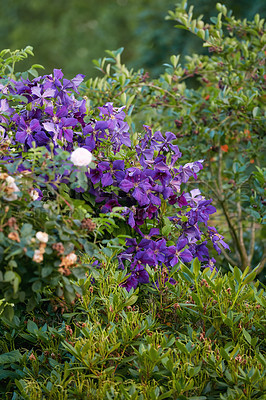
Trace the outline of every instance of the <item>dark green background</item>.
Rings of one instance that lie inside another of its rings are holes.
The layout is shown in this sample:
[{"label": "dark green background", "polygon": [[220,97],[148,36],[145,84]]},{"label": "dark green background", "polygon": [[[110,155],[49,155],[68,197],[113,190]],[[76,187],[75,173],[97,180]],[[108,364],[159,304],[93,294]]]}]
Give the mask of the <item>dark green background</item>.
[{"label": "dark green background", "polygon": [[[167,0],[0,0],[0,36],[1,48],[21,49],[31,44],[34,48],[35,57],[19,65],[19,69],[28,69],[32,63],[39,63],[46,67],[45,73],[49,73],[55,68],[61,68],[69,79],[77,73],[82,73],[89,77],[97,75],[91,60],[104,56],[106,49],[113,50],[121,47],[125,48],[123,60],[127,65],[137,69],[143,67],[154,76],[163,71],[162,64],[169,61],[170,54],[185,54],[200,50],[201,41],[184,31],[173,28],[175,22],[164,20],[168,10],[175,7],[175,1]],[[266,13],[266,0],[228,0],[223,2],[228,8],[232,9],[238,18],[252,18],[257,11],[264,17]],[[204,14],[206,21],[216,13],[215,0],[195,0],[188,3],[195,5],[195,15]]]}]

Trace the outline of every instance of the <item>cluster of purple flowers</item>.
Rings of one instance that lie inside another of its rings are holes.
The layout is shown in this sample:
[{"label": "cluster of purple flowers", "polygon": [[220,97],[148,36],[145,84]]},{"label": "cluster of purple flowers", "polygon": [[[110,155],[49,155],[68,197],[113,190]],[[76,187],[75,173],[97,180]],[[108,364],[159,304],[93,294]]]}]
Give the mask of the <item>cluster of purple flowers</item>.
[{"label": "cluster of purple flowers", "polygon": [[[213,227],[208,227],[209,216],[216,211],[211,202],[203,197],[197,188],[188,193],[183,192],[183,186],[191,177],[197,180],[197,174],[203,167],[202,160],[181,165],[177,162],[182,155],[177,145],[175,135],[169,131],[164,134],[158,131],[153,133],[150,127],[144,126],[145,133],[134,148],[131,144],[129,127],[125,120],[126,115],[122,108],[115,109],[111,102],[99,108],[99,119],[90,118],[87,114],[85,99],[77,99],[78,88],[84,77],[78,74],[72,81],[63,78],[62,70],[54,70],[54,74],[30,80],[11,81],[9,86],[0,85],[0,89],[4,95],[23,96],[24,101],[13,107],[6,98],[0,99],[0,135],[1,145],[8,143],[10,147],[14,146],[22,154],[32,147],[34,141],[37,146],[45,146],[49,151],[52,143],[54,150],[62,148],[70,152],[76,147],[82,147],[92,152],[96,165],[86,173],[88,180],[90,194],[94,196],[101,212],[109,212],[115,207],[123,207],[123,214],[135,237],[126,240],[126,250],[119,255],[119,263],[122,268],[128,264],[130,271],[125,285],[127,289],[136,288],[139,283],[148,283],[149,277],[145,267],[150,266],[170,269],[179,262],[189,262],[197,256],[204,266],[214,267],[215,260],[210,258],[207,243],[212,242],[215,249],[220,253],[219,244],[228,249],[228,246]],[[166,217],[171,228],[167,238],[162,234],[163,222]],[[167,203],[173,211],[174,215],[168,216],[162,211]],[[131,158],[127,159],[127,151],[120,152],[121,146],[129,149]],[[81,186],[78,191],[85,191]]]},{"label": "cluster of purple flowers", "polygon": [[7,86],[0,83],[0,91],[5,95],[22,96],[25,102],[12,109],[6,98],[0,99],[0,134],[1,144],[8,140],[11,145],[20,145],[22,150],[26,151],[33,146],[33,142],[38,146],[46,146],[49,150],[52,142],[55,148],[59,147],[72,152],[74,143],[80,147],[85,147],[92,151],[97,147],[97,142],[108,140],[112,145],[114,151],[119,151],[121,144],[130,145],[128,126],[124,121],[125,113],[121,110],[117,110],[115,117],[112,105],[108,104],[100,109],[100,121],[91,119],[88,124],[85,120],[87,114],[85,98],[78,100],[74,93],[78,93],[78,87],[85,77],[79,74],[71,80],[64,79],[61,70],[55,69],[54,74],[36,78],[31,81],[23,78],[19,81],[13,81]]}]

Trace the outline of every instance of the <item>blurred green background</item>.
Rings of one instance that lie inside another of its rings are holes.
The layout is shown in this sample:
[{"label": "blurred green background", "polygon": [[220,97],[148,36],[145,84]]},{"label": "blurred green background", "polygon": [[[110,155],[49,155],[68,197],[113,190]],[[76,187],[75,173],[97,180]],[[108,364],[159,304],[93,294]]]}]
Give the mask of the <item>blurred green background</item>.
[{"label": "blurred green background", "polygon": [[[174,22],[164,20],[168,10],[175,7],[175,1],[167,0],[0,0],[0,34],[1,48],[20,49],[30,45],[34,48],[35,57],[19,64],[20,70],[29,68],[31,64],[36,63],[42,64],[45,68],[45,73],[50,73],[55,68],[61,68],[66,76],[70,78],[79,73],[85,74],[87,78],[95,76],[97,73],[91,60],[103,57],[106,49],[113,50],[124,46],[123,60],[129,67],[144,68],[154,77],[163,71],[163,63],[168,61],[171,54],[186,54],[200,51],[201,41],[183,30],[173,29]],[[237,18],[251,18],[257,13],[264,17],[266,13],[266,0],[228,0],[223,2],[228,8],[233,10]],[[215,1],[211,0],[191,0],[188,5],[195,5],[195,15],[204,14],[207,22],[209,17],[216,14]]]}]

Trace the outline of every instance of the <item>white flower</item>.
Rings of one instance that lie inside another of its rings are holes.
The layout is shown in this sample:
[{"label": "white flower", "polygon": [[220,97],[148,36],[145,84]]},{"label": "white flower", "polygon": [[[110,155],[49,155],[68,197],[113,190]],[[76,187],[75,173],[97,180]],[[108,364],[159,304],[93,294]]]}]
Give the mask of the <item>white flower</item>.
[{"label": "white flower", "polygon": [[72,252],[67,255],[68,256],[62,257],[60,267],[62,266],[67,267],[74,265],[77,261],[77,255],[74,253]]},{"label": "white flower", "polygon": [[30,192],[30,196],[34,202],[36,200],[39,198],[39,194],[36,190],[32,189]]},{"label": "white flower", "polygon": [[74,165],[79,166],[87,166],[91,163],[92,159],[92,155],[91,152],[84,148],[78,148],[72,152],[70,159],[73,163]]},{"label": "white flower", "polygon": [[43,253],[38,249],[36,249],[34,253],[33,260],[34,261],[37,263],[41,263],[43,260]]},{"label": "white flower", "polygon": [[13,177],[9,176],[6,178],[6,181],[8,185],[9,186],[13,185],[15,183],[15,179]]},{"label": "white flower", "polygon": [[48,239],[49,235],[47,233],[39,231],[39,232],[36,233],[36,237],[39,241],[43,243],[47,243],[48,241]]},{"label": "white flower", "polygon": [[3,199],[7,201],[12,201],[17,200],[18,197],[16,193],[14,192],[19,192],[19,188],[17,186],[13,177],[9,176],[7,176],[5,180],[7,184],[7,185],[4,190],[7,194],[6,196],[3,196]]}]

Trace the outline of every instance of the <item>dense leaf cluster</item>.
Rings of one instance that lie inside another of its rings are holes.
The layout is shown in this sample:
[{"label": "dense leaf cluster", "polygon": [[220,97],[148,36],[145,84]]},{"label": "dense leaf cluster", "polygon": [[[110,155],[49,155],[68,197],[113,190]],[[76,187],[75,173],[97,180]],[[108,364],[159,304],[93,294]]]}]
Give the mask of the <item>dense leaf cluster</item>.
[{"label": "dense leaf cluster", "polygon": [[[59,299],[31,315],[16,316],[12,322],[2,318],[0,348],[0,393],[8,399],[54,399],[58,398],[71,399],[195,399],[210,400],[216,398],[226,400],[253,399],[263,400],[265,391],[265,361],[263,339],[265,332],[265,293],[252,283],[255,273],[248,274],[248,268],[243,274],[236,268],[228,274],[215,276],[206,269],[201,273],[197,261],[191,269],[185,267],[173,273],[172,278],[177,282],[174,286],[170,284],[151,287],[139,294],[128,292],[120,285],[126,279],[125,272],[120,272],[110,263],[101,269],[91,269],[86,285],[86,294],[71,308]],[[153,281],[161,280],[161,274],[150,270]]]}]

